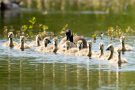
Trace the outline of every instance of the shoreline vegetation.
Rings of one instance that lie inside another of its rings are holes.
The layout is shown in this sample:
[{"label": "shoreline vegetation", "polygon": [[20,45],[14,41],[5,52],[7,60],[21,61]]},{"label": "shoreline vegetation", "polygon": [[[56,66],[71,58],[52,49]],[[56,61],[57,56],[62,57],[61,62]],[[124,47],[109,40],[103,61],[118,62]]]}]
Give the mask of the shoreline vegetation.
[{"label": "shoreline vegetation", "polygon": [[22,6],[29,8],[34,8],[40,10],[51,11],[55,11],[59,10],[64,11],[73,11],[71,10],[76,11],[103,11],[107,12],[106,11],[110,13],[118,13],[127,12],[132,8],[134,8],[135,0],[22,0],[23,2]]},{"label": "shoreline vegetation", "polygon": [[[27,24],[22,25],[20,28],[20,30],[16,30],[13,26],[4,26],[2,35],[5,37],[7,37],[8,32],[14,32],[15,36],[16,37],[20,37],[18,36],[23,35],[30,39],[36,38],[35,37],[35,35],[39,35],[43,38],[47,36],[52,37],[52,38],[56,36],[61,37],[65,36],[65,32],[68,28],[69,30],[69,26],[70,25],[66,24],[60,28],[62,29],[57,31],[59,32],[54,32],[50,31],[48,26],[45,24],[43,24],[39,23],[36,17],[33,17],[29,19]],[[108,27],[108,29],[104,31],[95,31],[91,33],[88,33],[90,34],[86,37],[92,37],[90,38],[96,39],[96,37],[100,37],[100,35],[101,33],[107,35],[105,36],[109,36],[110,38],[110,40],[117,38],[119,38],[124,35],[125,36],[130,35],[135,33],[135,30],[130,26],[128,26],[124,29],[119,26],[112,26]],[[73,30],[73,34],[75,35],[78,35],[78,33]]]}]

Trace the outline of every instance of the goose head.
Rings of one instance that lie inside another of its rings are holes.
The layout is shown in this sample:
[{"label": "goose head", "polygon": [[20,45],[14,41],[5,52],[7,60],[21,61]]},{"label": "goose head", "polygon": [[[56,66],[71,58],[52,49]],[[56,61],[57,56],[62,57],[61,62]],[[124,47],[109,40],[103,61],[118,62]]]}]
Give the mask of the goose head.
[{"label": "goose head", "polygon": [[70,40],[71,34],[71,30],[69,29],[67,29],[65,34],[66,34],[67,41],[68,40]]},{"label": "goose head", "polygon": [[36,46],[40,46],[41,37],[42,36],[38,35],[36,37]]},{"label": "goose head", "polygon": [[120,38],[120,42],[123,43],[125,42],[125,36],[121,36]]},{"label": "goose head", "polygon": [[125,44],[125,36],[122,36],[120,39],[121,45],[122,49],[121,47],[122,53],[123,55],[125,51],[126,51]]},{"label": "goose head", "polygon": [[88,44],[88,46],[92,46],[92,41],[91,40],[87,42]]},{"label": "goose head", "polygon": [[100,43],[99,48],[101,50],[105,49],[104,48],[104,44],[102,43]]},{"label": "goose head", "polygon": [[14,36],[13,32],[9,32],[8,34],[8,38],[13,38]]},{"label": "goose head", "polygon": [[112,44],[108,45],[108,46],[106,50],[108,51],[109,50],[111,52],[109,58],[108,56],[108,60],[112,59],[114,50],[114,48]]},{"label": "goose head", "polygon": [[51,43],[50,38],[49,37],[45,37],[43,41],[45,47],[47,47],[48,44]]},{"label": "goose head", "polygon": [[114,51],[114,48],[112,44],[109,44],[106,50],[109,51]]},{"label": "goose head", "polygon": [[13,40],[12,39],[14,36],[13,32],[9,32],[8,34],[9,42],[9,47],[12,48],[14,47]]},{"label": "goose head", "polygon": [[25,42],[25,37],[24,36],[20,36],[20,42],[23,43]]}]

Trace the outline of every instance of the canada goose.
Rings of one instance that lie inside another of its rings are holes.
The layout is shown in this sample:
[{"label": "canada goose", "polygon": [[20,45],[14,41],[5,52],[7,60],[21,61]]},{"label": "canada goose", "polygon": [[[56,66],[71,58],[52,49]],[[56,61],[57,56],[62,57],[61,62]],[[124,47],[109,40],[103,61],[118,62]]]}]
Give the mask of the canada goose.
[{"label": "canada goose", "polygon": [[6,46],[12,48],[16,45],[17,45],[17,43],[13,41],[13,40],[14,35],[13,32],[9,32],[8,35],[9,41],[4,43],[3,46]]},{"label": "canada goose", "polygon": [[20,44],[15,46],[15,49],[21,49],[19,50],[24,51],[24,49],[29,49],[30,47],[26,44],[25,43],[25,36],[20,36]]},{"label": "canada goose", "polygon": [[71,47],[71,42],[69,41],[64,42],[61,46],[60,44],[58,47],[58,49],[57,53],[62,54],[64,54],[67,49],[68,51]]},{"label": "canada goose", "polygon": [[50,37],[45,37],[43,40],[44,47],[47,47],[48,44],[51,43],[51,42],[49,38]]},{"label": "canada goose", "polygon": [[58,49],[58,40],[59,39],[55,38],[53,40],[53,45],[48,45],[48,46],[44,48],[42,52],[45,53],[52,53],[56,54]]},{"label": "canada goose", "polygon": [[[80,40],[82,40],[83,44],[83,48],[87,48],[87,41],[85,40],[86,39],[81,36],[74,36],[73,39],[73,43],[76,43]],[[63,37],[59,44],[60,47],[67,41],[66,38],[65,36],[64,39]]]},{"label": "canada goose", "polygon": [[123,54],[125,51],[132,51],[134,49],[132,47],[126,44],[125,43],[125,36],[122,36],[120,39],[121,44],[122,45],[117,48],[122,51]]},{"label": "canada goose", "polygon": [[[82,47],[81,44],[84,43],[82,41],[79,41],[80,44],[80,46],[78,47],[79,48],[79,51],[76,53],[76,56],[88,56],[90,60],[92,56],[92,50],[91,49],[92,49],[92,41],[88,41],[88,48],[80,48],[80,47]],[[82,42],[82,43],[81,42]]]},{"label": "canada goose", "polygon": [[108,49],[105,49],[110,51],[110,54],[108,58],[106,59],[108,60],[112,63],[117,63],[119,65],[123,63],[127,63],[127,60],[125,58],[121,58],[121,50],[117,50],[118,54],[114,53],[114,48],[112,44],[111,44],[106,48]]},{"label": "canada goose", "polygon": [[101,60],[102,60],[106,59],[104,57],[108,56],[108,53],[104,53],[104,44],[102,43],[99,44],[99,50],[101,51],[92,52],[94,53],[93,56],[92,54],[93,58]]},{"label": "canada goose", "polygon": [[75,56],[77,52],[83,48],[82,45],[83,42],[80,40],[77,42],[77,47],[71,47],[71,43],[73,42],[67,41],[66,42],[66,49],[64,53],[66,55],[71,55]]},{"label": "canada goose", "polygon": [[38,47],[36,47],[36,51],[41,52],[47,52],[46,47],[47,49],[48,44],[51,43],[50,38],[49,37],[45,37],[42,42],[42,45]]},{"label": "canada goose", "polygon": [[41,36],[38,34],[37,36],[36,34],[35,41],[30,42],[29,45],[31,47],[37,47],[41,46]]},{"label": "canada goose", "polygon": [[60,44],[58,45],[59,51],[57,52],[61,52],[62,50],[62,52],[71,48],[76,47],[76,44],[72,42],[68,41],[66,41],[62,44]]},{"label": "canada goose", "polygon": [[68,31],[67,29],[65,33],[66,35],[66,40],[69,40],[70,42],[71,34],[71,30],[69,28]]}]

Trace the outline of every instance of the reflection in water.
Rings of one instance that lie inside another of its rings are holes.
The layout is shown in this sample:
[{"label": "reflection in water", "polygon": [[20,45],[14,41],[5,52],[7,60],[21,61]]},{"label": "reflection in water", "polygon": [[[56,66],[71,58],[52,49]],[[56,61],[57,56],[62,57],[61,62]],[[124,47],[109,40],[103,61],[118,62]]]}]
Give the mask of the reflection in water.
[{"label": "reflection in water", "polygon": [[55,61],[53,64],[53,69],[52,67],[53,71],[52,69],[53,73],[53,89],[55,89]]},{"label": "reflection in water", "polygon": [[[87,90],[94,89],[98,89],[103,88],[101,89],[110,88],[110,87],[114,90],[119,90],[119,85],[120,81],[119,79],[120,74],[119,70],[116,70],[116,72],[112,72],[111,70],[108,70],[108,72],[105,72],[101,70],[102,67],[100,63],[98,65],[98,70],[90,70],[90,66],[89,61],[87,62],[86,67],[87,67],[86,69],[84,68],[80,65],[79,64],[75,65],[65,64],[59,63],[55,63],[49,64],[45,63],[39,64],[41,63],[37,63],[33,65],[27,64],[25,63],[29,63],[28,61],[21,59],[20,58],[16,63],[12,60],[14,59],[9,58],[7,62],[8,62],[7,67],[8,65],[8,86],[7,88],[9,89],[14,88],[14,84],[15,86],[15,87],[20,89],[21,90],[29,88],[31,88],[30,90],[35,88],[36,89],[46,89],[46,88],[50,90],[61,89],[71,89],[71,88],[79,90],[83,89]],[[1,71],[3,69],[0,69],[1,73],[1,75],[5,73]],[[5,81],[3,81],[1,79],[0,84],[1,84]],[[18,62],[19,66],[17,66],[17,62]],[[6,78],[5,76],[2,78]],[[18,82],[19,80],[19,84]],[[1,86],[0,88],[2,88]],[[17,76],[18,75],[20,76]],[[15,83],[12,83],[13,82]]]},{"label": "reflection in water", "polygon": [[67,64],[64,64],[64,78],[65,76],[64,81],[65,81],[64,84],[64,88],[67,88]]},{"label": "reflection in water", "polygon": [[90,78],[89,70],[90,66],[89,68],[89,61],[87,59],[87,90],[91,89],[89,88],[90,86],[90,82],[89,84],[90,81],[89,76]]},{"label": "reflection in water", "polygon": [[20,78],[19,82],[20,81],[19,83],[20,85],[19,84],[20,90],[22,90],[22,64],[23,60],[19,60],[20,63],[19,64],[20,70],[19,68],[20,73],[19,71],[20,75],[19,79]]}]

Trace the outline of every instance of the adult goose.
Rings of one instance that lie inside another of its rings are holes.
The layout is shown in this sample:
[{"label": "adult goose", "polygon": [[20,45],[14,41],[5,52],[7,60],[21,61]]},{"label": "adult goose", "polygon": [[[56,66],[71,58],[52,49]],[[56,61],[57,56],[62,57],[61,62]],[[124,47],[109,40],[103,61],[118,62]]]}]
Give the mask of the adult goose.
[{"label": "adult goose", "polygon": [[[74,36],[73,37],[73,43],[76,44],[80,39],[83,43],[83,48],[87,48],[87,42],[84,37],[80,36],[76,36],[78,35]],[[67,40],[65,36],[64,38],[62,38],[61,42],[60,40],[59,46],[62,46]]]}]

